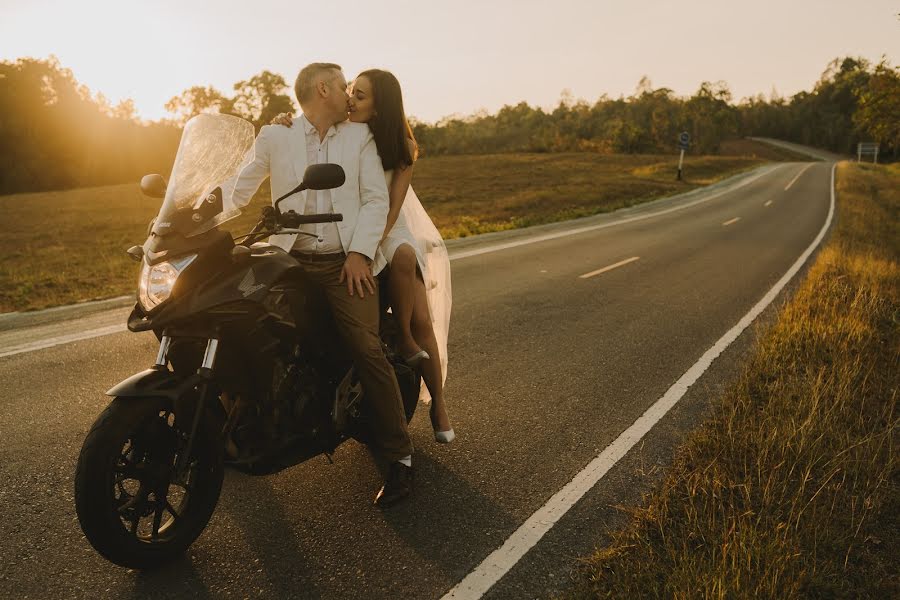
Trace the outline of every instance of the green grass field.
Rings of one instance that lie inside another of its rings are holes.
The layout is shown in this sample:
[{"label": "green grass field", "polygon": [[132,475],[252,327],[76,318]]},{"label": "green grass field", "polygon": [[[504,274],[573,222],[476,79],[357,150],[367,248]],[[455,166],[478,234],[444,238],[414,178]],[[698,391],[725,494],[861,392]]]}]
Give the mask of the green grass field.
[{"label": "green grass field", "polygon": [[[674,180],[678,156],[571,154],[515,154],[427,157],[417,162],[413,184],[423,203],[446,239],[585,216],[693,189],[771,160],[797,158],[757,145],[758,156],[708,156],[685,158],[685,181]],[[54,192],[0,196],[0,312],[35,309],[133,293],[139,268],[123,251],[145,240],[147,223],[157,212],[160,201],[141,196],[137,183]],[[250,230],[262,205],[270,201],[266,184],[242,215],[224,226],[235,233]]]},{"label": "green grass field", "polygon": [[611,541],[583,561],[577,588],[568,598],[900,598],[900,455],[897,451],[900,340],[897,336],[900,293],[900,165],[880,166],[841,163],[838,168],[836,223],[800,287],[761,338],[738,383],[711,407],[712,415],[677,452],[677,460],[662,485],[646,496],[641,507],[621,507],[632,519],[627,526],[611,535]]}]

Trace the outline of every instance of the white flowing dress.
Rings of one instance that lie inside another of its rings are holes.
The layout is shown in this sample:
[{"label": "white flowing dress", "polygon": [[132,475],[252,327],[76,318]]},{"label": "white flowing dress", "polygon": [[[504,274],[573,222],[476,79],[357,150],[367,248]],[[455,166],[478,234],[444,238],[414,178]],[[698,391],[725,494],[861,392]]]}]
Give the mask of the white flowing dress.
[{"label": "white flowing dress", "polygon": [[[441,361],[442,383],[446,381],[448,364],[447,345],[452,298],[449,256],[442,237],[423,207],[411,185],[406,195],[396,222],[382,244],[381,249],[390,265],[397,249],[403,244],[409,244],[415,252],[419,269],[425,286],[428,305]],[[432,399],[423,382],[419,399],[426,403]],[[385,171],[385,177],[389,189],[394,171]]]}]

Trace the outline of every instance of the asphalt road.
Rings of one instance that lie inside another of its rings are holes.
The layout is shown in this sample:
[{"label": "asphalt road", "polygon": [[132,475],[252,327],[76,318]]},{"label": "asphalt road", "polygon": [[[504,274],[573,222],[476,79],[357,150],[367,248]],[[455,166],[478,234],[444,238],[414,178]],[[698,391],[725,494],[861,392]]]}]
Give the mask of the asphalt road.
[{"label": "asphalt road", "polygon": [[[33,350],[48,338],[114,326],[124,310],[104,304],[74,311],[0,318],[0,512],[0,596],[12,598],[245,598],[440,597],[464,577],[639,416],[770,289],[818,234],[828,212],[831,165],[826,163],[788,163],[765,168],[706,190],[576,222],[462,240],[452,245],[454,297],[447,396],[458,439],[447,447],[433,443],[426,411],[416,414],[411,430],[416,448],[416,492],[408,502],[384,513],[370,506],[380,480],[369,453],[353,441],[339,448],[332,466],[322,457],[262,479],[228,471],[220,504],[209,526],[182,560],[157,572],[141,573],[118,568],[99,557],[83,538],[74,512],[72,476],[83,437],[107,401],[102,392],[120,380],[152,364],[158,346],[151,334],[114,333]],[[703,396],[716,393],[739,368],[741,354],[725,354],[680,405],[486,595],[499,598],[544,597],[565,588],[574,557],[587,553],[609,525],[621,520],[610,506],[634,501],[659,475],[677,441],[702,415]],[[580,277],[635,257],[639,258],[590,277]],[[513,246],[481,254],[472,253],[500,244]],[[739,339],[745,349],[754,334],[748,331]],[[568,236],[565,230],[603,226]]]}]

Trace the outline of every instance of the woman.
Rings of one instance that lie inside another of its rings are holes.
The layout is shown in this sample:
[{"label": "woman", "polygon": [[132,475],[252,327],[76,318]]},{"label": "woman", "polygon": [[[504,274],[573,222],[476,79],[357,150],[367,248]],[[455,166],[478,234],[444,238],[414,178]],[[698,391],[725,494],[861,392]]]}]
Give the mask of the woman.
[{"label": "woman", "polygon": [[[388,262],[388,286],[392,309],[401,331],[399,350],[410,366],[419,367],[432,400],[430,414],[436,441],[449,444],[455,437],[445,406],[443,392],[447,363],[447,341],[451,300],[449,258],[442,238],[423,208],[410,184],[417,153],[417,147],[403,108],[401,88],[395,76],[385,70],[371,69],[361,73],[352,84],[348,103],[349,121],[367,123],[372,131],[385,173],[390,202],[388,217],[380,247]],[[273,123],[291,126],[291,115],[283,114],[274,119]]]}]

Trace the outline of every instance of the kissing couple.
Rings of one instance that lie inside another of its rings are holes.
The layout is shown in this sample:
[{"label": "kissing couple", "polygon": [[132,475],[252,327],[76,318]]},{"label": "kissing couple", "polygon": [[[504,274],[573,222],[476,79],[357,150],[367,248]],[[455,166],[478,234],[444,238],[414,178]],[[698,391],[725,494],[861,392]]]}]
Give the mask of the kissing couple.
[{"label": "kissing couple", "polygon": [[400,391],[392,368],[383,351],[379,334],[379,280],[386,282],[391,309],[401,330],[399,349],[407,364],[420,370],[425,386],[421,396],[431,395],[430,415],[436,441],[449,444],[454,438],[442,391],[447,369],[447,342],[451,301],[449,259],[444,242],[410,185],[418,148],[404,111],[400,84],[391,72],[375,69],[360,73],[349,88],[340,66],[332,63],[312,63],[300,70],[294,88],[302,113],[296,120],[284,113],[260,130],[255,142],[255,157],[239,174],[232,198],[237,206],[245,205],[268,176],[273,200],[287,193],[301,183],[306,166],[331,162],[342,167],[347,177],[342,187],[329,190],[306,190],[283,201],[284,209],[304,214],[341,212],[344,221],[304,225],[300,229],[314,235],[274,235],[268,241],[295,256],[309,282],[323,291],[341,337],[352,357],[372,412],[376,449],[388,463],[387,476],[375,499],[376,505],[387,507],[410,495],[412,483],[412,451]]}]

